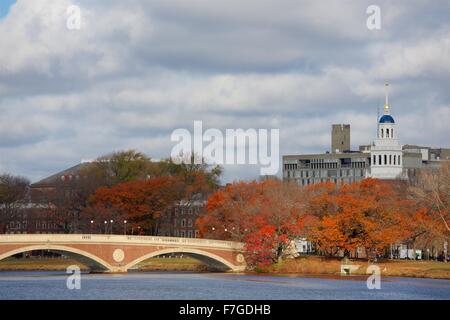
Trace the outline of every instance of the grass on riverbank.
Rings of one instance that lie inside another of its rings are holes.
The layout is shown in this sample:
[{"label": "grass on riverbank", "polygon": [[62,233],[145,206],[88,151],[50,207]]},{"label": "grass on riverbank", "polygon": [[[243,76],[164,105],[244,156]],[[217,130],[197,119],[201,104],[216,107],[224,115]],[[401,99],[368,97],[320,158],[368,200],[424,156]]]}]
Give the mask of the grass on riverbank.
[{"label": "grass on riverbank", "polygon": [[[59,257],[55,258],[43,258],[39,257],[23,258],[18,259],[11,257],[0,261],[0,271],[29,271],[33,270],[40,271],[53,271],[66,270],[67,267],[71,265],[78,265],[81,270],[89,270],[86,266],[79,262],[72,259]],[[139,270],[148,271],[154,270],[157,271],[194,271],[198,272],[203,271],[208,271],[208,267],[197,260],[189,257],[183,257],[181,258],[151,258],[141,262],[138,266]]]},{"label": "grass on riverbank", "polygon": [[[450,263],[432,261],[388,260],[376,263],[380,268],[383,276],[400,277],[412,277],[446,279],[450,279]],[[340,275],[341,259],[315,256],[308,256],[295,259],[287,259],[280,262],[267,268],[264,272],[275,274],[322,275]],[[28,271],[32,270],[49,271],[64,270],[71,265],[78,265],[83,270],[87,270],[87,267],[75,260],[66,258],[45,258],[31,257],[33,258],[21,259],[10,258],[0,261],[0,271]],[[174,258],[159,258],[151,258],[139,264],[138,269],[144,271],[191,271],[196,272],[209,271],[208,267],[199,261],[190,257]],[[366,269],[369,265],[367,261],[361,260],[356,260],[349,263],[360,266],[358,270],[351,273],[355,275],[366,275]]]},{"label": "grass on riverbank", "polygon": [[81,263],[75,260],[68,258],[48,258],[46,257],[42,258],[40,257],[22,258],[19,259],[11,257],[0,261],[0,271],[53,271],[66,270],[67,267],[71,265],[78,265],[81,270],[87,270],[87,267]]},{"label": "grass on riverbank", "polygon": [[[380,268],[382,276],[399,277],[414,277],[425,278],[450,279],[450,263],[431,261],[409,260],[384,260],[376,263]],[[270,273],[283,274],[295,274],[336,275],[340,275],[341,267],[341,259],[333,258],[328,258],[316,256],[307,256],[294,259],[287,259],[269,267],[266,271]],[[355,275],[366,275],[366,268],[370,265],[367,261],[361,260],[352,260],[350,264],[360,266],[358,270],[351,272]]]}]

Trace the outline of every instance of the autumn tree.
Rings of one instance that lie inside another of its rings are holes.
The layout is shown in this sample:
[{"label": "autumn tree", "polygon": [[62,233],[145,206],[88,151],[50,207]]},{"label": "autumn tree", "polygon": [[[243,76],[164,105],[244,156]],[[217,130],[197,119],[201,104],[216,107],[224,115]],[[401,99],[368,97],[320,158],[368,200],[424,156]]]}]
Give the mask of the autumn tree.
[{"label": "autumn tree", "polygon": [[25,197],[30,183],[28,179],[20,176],[16,176],[8,174],[0,175],[0,232],[4,233],[6,226],[15,216],[23,203]]},{"label": "autumn tree", "polygon": [[220,178],[223,172],[222,166],[211,166],[201,159],[196,159],[197,155],[190,155],[189,159],[184,159],[180,155],[181,159],[165,159],[159,162],[157,167],[154,168],[153,174],[163,176],[167,175],[178,177],[185,187],[186,198],[195,193],[209,194],[217,190],[220,184]]},{"label": "autumn tree", "polygon": [[439,168],[424,170],[420,172],[417,182],[413,183],[410,187],[411,194],[416,200],[419,205],[425,208],[428,208],[428,213],[442,224],[442,233],[446,238],[450,237],[450,162],[446,161],[441,163]]},{"label": "autumn tree", "polygon": [[105,185],[111,186],[118,183],[126,182],[136,180],[142,180],[148,178],[152,167],[151,159],[140,152],[133,150],[125,150],[102,156],[95,160],[85,171],[85,175],[93,175],[102,180]]},{"label": "autumn tree", "polygon": [[54,186],[54,190],[48,200],[48,202],[55,206],[53,215],[53,219],[65,233],[71,233],[89,230],[90,220],[84,219],[82,214],[88,206],[89,197],[95,193],[98,188],[105,187],[111,187],[120,183],[138,180],[144,180],[148,178],[152,165],[151,159],[136,150],[126,150],[112,153],[108,155],[102,156],[92,162],[87,164],[78,172],[69,178],[57,181]]},{"label": "autumn tree", "polygon": [[246,259],[248,264],[254,266],[278,261],[283,255],[284,251],[290,244],[293,239],[300,235],[302,227],[302,221],[304,209],[304,202],[298,185],[277,180],[267,180],[259,182],[241,182],[232,184],[212,195],[209,199],[207,205],[208,214],[198,220],[198,224],[201,234],[206,237],[242,241],[246,244]]},{"label": "autumn tree", "polygon": [[411,237],[413,233],[410,221],[415,211],[411,202],[399,196],[392,183],[373,179],[366,179],[359,182],[332,187],[328,186],[315,186],[308,191],[314,193],[322,187],[329,188],[333,192],[326,194],[317,193],[309,199],[313,208],[318,209],[316,213],[317,219],[310,230],[309,236],[316,242],[320,249],[332,255],[342,251],[347,257],[352,252],[357,252],[357,248],[364,248],[367,255],[375,258],[379,255],[391,244]]},{"label": "autumn tree", "polygon": [[148,234],[156,234],[155,221],[176,199],[180,199],[182,192],[182,188],[179,182],[175,177],[162,177],[144,180],[138,180],[120,183],[111,187],[103,187],[98,189],[90,199],[90,204],[84,213],[85,217],[96,221],[98,229],[102,227],[102,222],[113,220],[113,232],[121,232],[124,219],[128,222],[131,227],[140,227]]}]

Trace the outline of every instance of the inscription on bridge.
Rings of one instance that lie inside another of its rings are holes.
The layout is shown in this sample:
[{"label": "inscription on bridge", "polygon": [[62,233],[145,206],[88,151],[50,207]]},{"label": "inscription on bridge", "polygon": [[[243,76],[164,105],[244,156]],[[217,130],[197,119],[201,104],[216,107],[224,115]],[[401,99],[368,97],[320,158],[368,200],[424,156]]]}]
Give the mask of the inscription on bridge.
[{"label": "inscription on bridge", "polygon": [[149,258],[163,254],[180,253],[192,256],[210,265],[222,270],[241,271],[245,269],[245,260],[242,254],[243,244],[238,242],[203,239],[145,236],[105,235],[67,234],[21,234],[19,235],[0,235],[0,260],[21,252],[46,249],[62,253],[79,259],[96,271],[123,272],[136,267],[139,263]]}]

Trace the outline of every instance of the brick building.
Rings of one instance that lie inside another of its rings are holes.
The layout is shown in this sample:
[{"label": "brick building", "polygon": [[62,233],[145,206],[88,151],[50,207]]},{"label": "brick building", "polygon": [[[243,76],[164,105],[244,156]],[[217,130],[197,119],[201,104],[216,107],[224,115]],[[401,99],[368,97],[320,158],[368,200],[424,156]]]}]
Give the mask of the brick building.
[{"label": "brick building", "polygon": [[88,164],[82,163],[73,167],[60,172],[30,185],[27,193],[26,198],[16,204],[14,210],[14,214],[5,226],[5,233],[13,234],[26,233],[65,233],[64,228],[55,220],[56,206],[57,198],[62,196],[69,195],[74,182],[80,178],[79,174]]},{"label": "brick building", "polygon": [[198,193],[188,200],[182,200],[175,203],[159,220],[157,234],[160,236],[169,236],[178,237],[195,238],[199,237],[199,232],[196,226],[196,222],[197,218],[206,212],[206,198]]}]

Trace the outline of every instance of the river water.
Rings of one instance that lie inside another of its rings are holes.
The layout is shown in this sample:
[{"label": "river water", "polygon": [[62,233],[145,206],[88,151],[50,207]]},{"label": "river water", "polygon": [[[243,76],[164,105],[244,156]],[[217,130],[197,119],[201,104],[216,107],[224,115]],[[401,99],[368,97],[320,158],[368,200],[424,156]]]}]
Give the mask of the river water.
[{"label": "river water", "polygon": [[354,277],[332,278],[277,276],[213,273],[147,272],[140,272],[124,274],[81,274],[80,290],[68,290],[67,285],[67,274],[60,272],[49,272],[0,272],[0,300],[29,299],[186,299],[198,300],[207,299],[260,299],[264,300],[277,299],[285,300],[296,299],[427,299],[450,299],[450,280],[421,279],[417,278],[382,278],[381,289],[377,290],[367,290],[366,279]]}]

